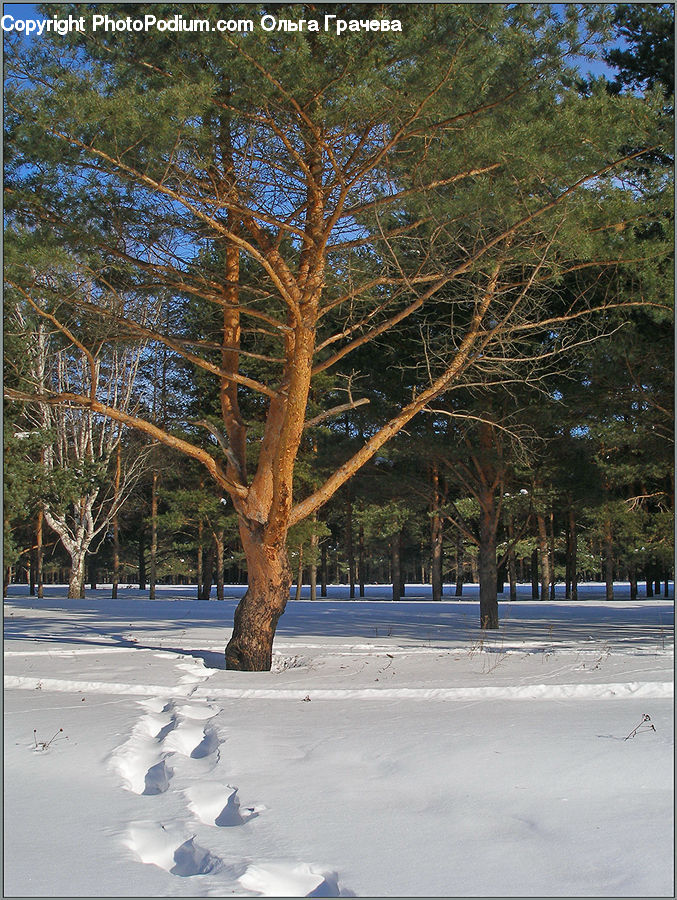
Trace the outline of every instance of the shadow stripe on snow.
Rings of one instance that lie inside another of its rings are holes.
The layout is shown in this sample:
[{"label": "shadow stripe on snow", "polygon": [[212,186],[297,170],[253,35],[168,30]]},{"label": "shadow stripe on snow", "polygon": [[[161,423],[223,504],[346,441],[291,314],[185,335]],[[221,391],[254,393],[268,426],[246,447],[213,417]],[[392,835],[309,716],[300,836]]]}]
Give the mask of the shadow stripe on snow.
[{"label": "shadow stripe on snow", "polygon": [[207,699],[245,699],[332,700],[351,699],[450,700],[513,699],[517,700],[560,699],[621,699],[631,697],[651,699],[671,699],[674,694],[673,682],[632,682],[618,683],[526,685],[443,688],[407,688],[303,689],[267,688],[245,689],[208,687],[195,689],[194,685],[150,685],[83,681],[4,675],[4,685],[6,689],[44,690],[57,692],[96,693],[149,696],[181,695]]}]

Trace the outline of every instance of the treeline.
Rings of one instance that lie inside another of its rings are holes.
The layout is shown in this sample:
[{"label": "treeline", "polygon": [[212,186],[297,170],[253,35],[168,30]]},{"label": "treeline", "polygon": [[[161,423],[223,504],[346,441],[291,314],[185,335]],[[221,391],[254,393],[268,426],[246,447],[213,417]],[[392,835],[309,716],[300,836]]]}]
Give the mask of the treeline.
[{"label": "treeline", "polygon": [[[578,580],[607,582],[607,599],[613,599],[613,581],[628,580],[632,598],[667,594],[673,559],[673,480],[670,364],[671,327],[651,319],[627,328],[626,338],[599,342],[580,361],[586,372],[570,363],[566,375],[566,396],[558,390],[513,389],[503,397],[503,415],[490,419],[485,398],[471,415],[469,403],[458,417],[431,412],[421,419],[419,428],[399,437],[314,517],[296,527],[289,536],[288,552],[295,583],[310,586],[310,597],[325,597],[327,584],[349,584],[349,597],[365,597],[365,584],[393,584],[393,599],[406,596],[406,582],[432,584],[434,598],[462,595],[464,582],[479,583],[481,566],[495,559],[496,591],[515,599],[517,583],[531,582],[533,599],[554,598],[555,583],[565,584],[565,597],[576,599]],[[87,551],[87,567],[77,590],[103,583],[132,583],[153,593],[154,584],[198,584],[197,598],[223,597],[223,584],[247,582],[247,571],[232,507],[211,488],[201,469],[158,444],[140,444],[122,432],[115,452],[97,475],[93,517],[105,523]],[[70,581],[73,563],[58,535],[46,526],[41,502],[66,486],[63,507],[76,492],[80,509],[88,506],[79,475],[70,468],[47,474],[35,448],[41,437],[26,434],[15,437],[22,465],[21,476],[10,470],[9,490],[22,492],[26,504],[10,530],[18,550],[10,577],[39,589],[39,584]],[[332,428],[317,428],[301,453],[296,488],[300,495],[370,427],[368,411],[346,412]],[[110,506],[110,494],[123,468],[135,469],[134,483],[121,505]],[[636,385],[637,368],[643,368],[643,386]]]}]

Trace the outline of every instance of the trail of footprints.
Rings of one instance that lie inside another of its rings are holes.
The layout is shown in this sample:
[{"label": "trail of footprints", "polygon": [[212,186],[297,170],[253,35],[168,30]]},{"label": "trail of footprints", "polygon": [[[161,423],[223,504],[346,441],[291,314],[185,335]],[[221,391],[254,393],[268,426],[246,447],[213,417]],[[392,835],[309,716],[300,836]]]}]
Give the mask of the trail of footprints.
[{"label": "trail of footprints", "polygon": [[[152,698],[138,702],[144,711],[128,738],[112,755],[112,766],[121,778],[125,788],[141,796],[161,795],[174,790],[173,781],[177,773],[188,786],[178,790],[185,802],[187,809],[198,822],[217,829],[243,826],[266,809],[264,805],[241,808],[237,788],[212,777],[220,759],[220,746],[224,743],[210,722],[222,709],[205,701]],[[129,827],[125,843],[143,863],[156,865],[175,876],[190,877],[221,873],[238,880],[245,892],[268,896],[340,897],[337,874],[317,870],[305,863],[226,864],[222,859],[197,843],[195,834],[191,835],[172,817],[167,824],[154,820],[137,821]],[[195,663],[183,663],[178,666],[189,673],[180,679],[183,684],[199,683],[210,674],[201,670],[196,678]]]}]

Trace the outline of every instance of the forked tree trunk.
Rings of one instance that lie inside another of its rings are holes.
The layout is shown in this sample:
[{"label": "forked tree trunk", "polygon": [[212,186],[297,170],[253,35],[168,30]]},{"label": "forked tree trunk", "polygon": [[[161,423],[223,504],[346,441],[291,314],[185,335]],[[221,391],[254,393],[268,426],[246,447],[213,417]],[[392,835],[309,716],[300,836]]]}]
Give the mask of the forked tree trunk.
[{"label": "forked tree trunk", "polygon": [[71,566],[69,580],[68,599],[82,599],[84,595],[85,564],[86,558],[86,552],[82,547],[78,547],[71,553]]},{"label": "forked tree trunk", "polygon": [[269,671],[271,666],[273,641],[277,624],[287,604],[292,580],[284,539],[271,543],[265,542],[262,530],[252,530],[241,524],[240,531],[248,568],[248,589],[236,609],[232,636],[226,647],[226,669],[249,671]]}]

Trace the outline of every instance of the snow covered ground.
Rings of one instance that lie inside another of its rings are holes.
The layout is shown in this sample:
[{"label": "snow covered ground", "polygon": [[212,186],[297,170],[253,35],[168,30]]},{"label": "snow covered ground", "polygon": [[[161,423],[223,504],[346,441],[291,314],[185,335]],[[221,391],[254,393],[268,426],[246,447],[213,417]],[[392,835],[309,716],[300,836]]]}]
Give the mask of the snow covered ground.
[{"label": "snow covered ground", "polygon": [[132,587],[110,600],[110,587],[88,592],[85,601],[66,601],[65,588],[48,586],[41,602],[14,585],[5,604],[5,896],[127,897],[207,896],[620,897],[673,896],[673,604],[664,599],[604,602],[602,586],[582,586],[580,601],[500,603],[500,631],[480,635],[475,586],[466,586],[463,601],[430,602],[429,588],[410,584],[405,602],[386,602],[389,589],[370,586],[365,602],[340,602],[348,589],[332,587],[328,601],[291,601],[278,629],[272,673],[236,673],[223,669],[223,653],[240,587],[227,588],[229,600],[197,602],[192,588],[159,588],[156,602]]}]

